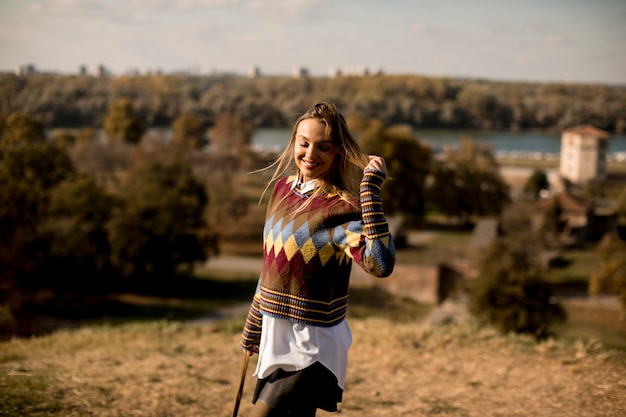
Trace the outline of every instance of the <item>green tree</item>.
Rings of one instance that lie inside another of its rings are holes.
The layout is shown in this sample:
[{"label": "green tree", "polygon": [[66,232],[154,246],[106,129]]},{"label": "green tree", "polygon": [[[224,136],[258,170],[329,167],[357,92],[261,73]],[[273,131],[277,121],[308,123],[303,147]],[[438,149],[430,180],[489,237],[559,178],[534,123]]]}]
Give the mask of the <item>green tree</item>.
[{"label": "green tree", "polygon": [[58,147],[47,144],[29,144],[7,149],[0,167],[0,240],[0,307],[12,317],[9,323],[3,323],[0,318],[0,328],[8,326],[19,330],[19,320],[24,310],[24,292],[37,291],[41,286],[41,278],[46,276],[45,265],[49,258],[50,242],[42,231],[41,225],[45,218],[50,196],[50,191],[53,187],[74,175],[74,170],[68,156]]},{"label": "green tree", "polygon": [[[20,183],[12,183],[6,179],[4,170],[0,167],[0,199],[3,203],[0,207],[0,302],[12,301],[9,294],[23,284],[28,282],[33,270],[38,266],[46,253],[39,236],[39,214],[40,199]],[[10,310],[16,309],[15,304]]]},{"label": "green tree", "polygon": [[132,144],[138,144],[145,130],[142,122],[134,109],[131,100],[127,98],[121,98],[112,103],[108,110],[104,123],[104,131],[107,137],[111,140],[117,140]]},{"label": "green tree", "polygon": [[15,186],[23,187],[35,196],[46,197],[50,188],[64,180],[76,172],[70,158],[62,148],[49,144],[34,144],[11,149],[5,152],[2,167],[4,180]]},{"label": "green tree", "polygon": [[115,200],[89,176],[63,181],[50,191],[50,201],[44,221],[41,226],[42,231],[47,235],[49,243],[49,261],[47,267],[48,275],[55,280],[50,284],[58,289],[66,285],[71,285],[72,290],[76,291],[80,288],[92,288],[99,283],[103,283],[106,275],[111,273],[110,252],[106,228]]},{"label": "green tree", "polygon": [[368,153],[382,156],[385,160],[388,168],[389,179],[381,191],[385,212],[389,214],[400,214],[405,215],[412,220],[419,221],[424,217],[424,200],[425,182],[431,166],[432,153],[429,147],[421,143],[414,134],[412,128],[406,125],[395,125],[385,128],[378,122],[373,122],[367,127],[361,127],[357,130],[361,135],[359,139],[363,147]]},{"label": "green tree", "polygon": [[139,155],[135,165],[130,171],[126,182],[122,187],[119,196],[122,202],[121,208],[115,212],[109,225],[109,233],[114,263],[124,276],[138,278],[148,276],[170,277],[181,266],[191,266],[194,262],[206,260],[208,254],[207,229],[204,218],[204,211],[208,201],[205,189],[193,176],[189,165],[177,154],[170,155],[171,158],[149,154]]},{"label": "green tree", "polygon": [[477,146],[469,139],[460,140],[458,149],[446,148],[443,158],[435,162],[432,174],[432,181],[429,185],[426,196],[430,204],[440,212],[450,217],[457,217],[465,224],[469,223],[473,216],[482,216],[499,215],[510,200],[508,187],[499,174],[498,165],[493,156],[490,148]]},{"label": "green tree", "polygon": [[470,311],[481,320],[492,325],[502,332],[528,333],[542,339],[549,334],[550,325],[566,319],[566,313],[562,306],[557,303],[549,288],[542,279],[542,267],[540,261],[541,244],[531,235],[527,233],[508,236],[498,239],[484,251],[479,262],[479,275],[473,283],[470,293]]}]

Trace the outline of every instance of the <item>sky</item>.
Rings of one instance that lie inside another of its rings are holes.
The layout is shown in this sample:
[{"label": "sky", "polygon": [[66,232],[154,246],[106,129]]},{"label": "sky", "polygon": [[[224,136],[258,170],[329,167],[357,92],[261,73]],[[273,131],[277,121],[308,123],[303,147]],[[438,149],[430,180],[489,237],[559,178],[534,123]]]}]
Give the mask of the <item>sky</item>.
[{"label": "sky", "polygon": [[101,64],[115,75],[133,71],[190,71],[202,74],[229,72],[245,74],[251,67],[257,67],[263,75],[290,75],[295,68],[305,68],[313,76],[326,76],[333,67],[346,73],[365,68],[387,74],[412,74],[436,77],[473,78],[508,81],[591,83],[626,85],[626,0],[201,0],[0,0],[0,70],[11,71],[24,64],[34,64],[38,71],[74,73],[83,65],[92,73]]}]

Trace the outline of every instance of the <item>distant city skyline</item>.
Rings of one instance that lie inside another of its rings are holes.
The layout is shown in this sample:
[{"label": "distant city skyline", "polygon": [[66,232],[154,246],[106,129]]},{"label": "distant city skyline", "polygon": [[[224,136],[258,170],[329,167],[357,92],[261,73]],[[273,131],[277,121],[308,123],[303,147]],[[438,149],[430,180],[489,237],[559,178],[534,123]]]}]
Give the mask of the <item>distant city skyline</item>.
[{"label": "distant city skyline", "polygon": [[496,0],[384,0],[141,0],[5,0],[0,3],[0,71],[14,71],[21,66],[31,64],[40,72],[79,73],[81,66],[93,75],[101,65],[113,74],[158,72],[227,73],[248,74],[253,67],[262,75],[292,75],[298,68],[313,76],[327,76],[336,68],[345,73],[366,70],[391,74],[414,74],[437,77],[472,78],[507,81],[596,83],[626,85],[626,0],[523,0],[507,3]]}]

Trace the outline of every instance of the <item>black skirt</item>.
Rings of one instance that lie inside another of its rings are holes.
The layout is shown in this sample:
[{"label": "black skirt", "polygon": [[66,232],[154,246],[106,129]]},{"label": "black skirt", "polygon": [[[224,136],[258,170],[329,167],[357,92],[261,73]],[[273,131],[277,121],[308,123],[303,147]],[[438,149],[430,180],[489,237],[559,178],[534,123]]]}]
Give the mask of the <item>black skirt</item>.
[{"label": "black skirt", "polygon": [[343,391],[337,384],[337,379],[333,373],[320,363],[318,362],[300,371],[290,372],[279,369],[271,374],[266,378],[258,380],[253,397],[253,403],[260,399],[271,407],[287,412],[291,412],[301,409],[321,409],[331,412],[337,411],[337,403],[341,402]]}]

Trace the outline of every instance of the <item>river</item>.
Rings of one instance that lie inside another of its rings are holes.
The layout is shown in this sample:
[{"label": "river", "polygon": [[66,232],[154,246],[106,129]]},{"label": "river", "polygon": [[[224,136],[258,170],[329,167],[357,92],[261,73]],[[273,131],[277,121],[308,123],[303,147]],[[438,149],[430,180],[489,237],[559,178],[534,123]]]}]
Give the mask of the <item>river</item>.
[{"label": "river", "polygon": [[[548,159],[559,159],[561,140],[561,133],[539,132],[478,131],[474,130],[432,129],[417,129],[415,133],[417,138],[426,143],[436,152],[440,151],[445,145],[455,146],[461,138],[470,138],[476,143],[492,146],[493,151],[498,157]],[[289,140],[291,132],[291,128],[259,128],[253,133],[252,144],[259,149],[272,150],[282,150]],[[626,135],[610,135],[608,151],[610,160],[626,162]]]}]

